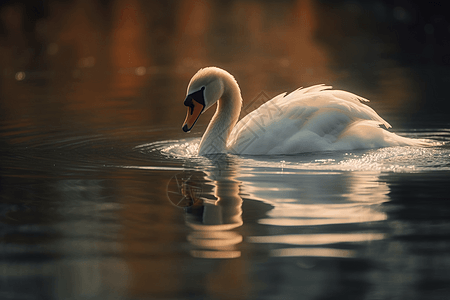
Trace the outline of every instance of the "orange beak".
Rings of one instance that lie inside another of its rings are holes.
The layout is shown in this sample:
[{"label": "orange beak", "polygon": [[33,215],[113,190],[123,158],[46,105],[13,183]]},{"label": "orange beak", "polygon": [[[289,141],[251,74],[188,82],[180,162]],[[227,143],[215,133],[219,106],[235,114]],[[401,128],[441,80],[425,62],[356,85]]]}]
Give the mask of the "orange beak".
[{"label": "orange beak", "polygon": [[204,105],[200,103],[195,100],[192,100],[192,101],[188,107],[187,115],[182,128],[184,132],[189,132],[195,124],[198,119],[204,108]]}]

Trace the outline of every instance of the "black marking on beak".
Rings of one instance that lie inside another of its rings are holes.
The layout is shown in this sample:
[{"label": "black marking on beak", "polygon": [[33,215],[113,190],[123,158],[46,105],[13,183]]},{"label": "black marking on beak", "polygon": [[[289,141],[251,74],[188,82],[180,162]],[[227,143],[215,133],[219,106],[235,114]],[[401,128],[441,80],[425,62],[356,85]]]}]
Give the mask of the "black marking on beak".
[{"label": "black marking on beak", "polygon": [[188,107],[188,112],[184,123],[181,129],[185,132],[189,132],[193,127],[197,121],[199,117],[205,108],[204,93],[205,87],[202,87],[201,89],[188,95],[184,101],[184,105]]},{"label": "black marking on beak", "polygon": [[205,107],[204,92],[205,88],[204,85],[201,89],[188,95],[184,101],[184,105],[190,107],[191,109],[191,113],[192,115],[194,105],[193,105],[192,101],[194,100],[199,103],[203,105],[203,107]]}]

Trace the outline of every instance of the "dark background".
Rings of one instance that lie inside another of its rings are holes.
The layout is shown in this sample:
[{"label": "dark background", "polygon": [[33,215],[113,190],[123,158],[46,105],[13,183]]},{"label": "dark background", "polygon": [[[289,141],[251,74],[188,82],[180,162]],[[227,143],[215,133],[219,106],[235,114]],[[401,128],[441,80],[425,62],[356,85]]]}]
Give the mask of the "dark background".
[{"label": "dark background", "polygon": [[[43,127],[100,128],[162,124],[179,125],[185,111],[181,104],[188,80],[199,68],[211,65],[223,67],[235,75],[241,86],[246,105],[263,92],[270,96],[302,86],[323,83],[354,92],[372,100],[371,105],[396,128],[448,127],[448,105],[447,86],[450,80],[450,31],[449,14],[444,2],[402,1],[156,1],[120,0],[74,1],[50,0],[46,1],[2,1],[0,7],[0,91],[1,119],[5,126],[28,127],[16,123],[20,120]],[[200,121],[206,125],[207,117]]]}]

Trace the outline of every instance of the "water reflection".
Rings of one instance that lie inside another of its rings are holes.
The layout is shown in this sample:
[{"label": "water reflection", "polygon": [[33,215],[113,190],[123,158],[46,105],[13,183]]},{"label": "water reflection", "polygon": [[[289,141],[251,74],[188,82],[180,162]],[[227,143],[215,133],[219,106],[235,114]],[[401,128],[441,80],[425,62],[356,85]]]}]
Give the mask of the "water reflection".
[{"label": "water reflection", "polygon": [[271,247],[270,256],[302,256],[353,257],[358,254],[352,249],[343,249],[342,245],[366,243],[386,239],[386,233],[375,225],[387,220],[386,212],[379,208],[382,204],[389,201],[389,187],[379,179],[380,172],[336,172],[296,171],[283,168],[283,172],[259,167],[244,167],[237,164],[235,157],[224,155],[215,159],[214,164],[205,171],[187,171],[173,177],[169,183],[169,198],[175,205],[186,208],[186,223],[193,231],[189,233],[187,239],[194,248],[190,252],[194,257],[207,258],[232,258],[241,256],[241,251],[236,248],[244,239],[235,229],[243,224],[242,217],[242,196],[272,205],[272,209],[267,212],[264,217],[258,219],[259,224],[266,226],[267,235],[245,236],[248,243],[277,245]]},{"label": "water reflection", "polygon": [[[292,248],[275,248],[271,253],[276,256],[316,256],[349,257],[357,255],[354,251],[348,250],[336,249],[336,245],[350,243],[361,243],[385,239],[385,233],[369,228],[373,223],[386,220],[387,216],[385,212],[379,209],[381,204],[389,200],[388,195],[389,189],[386,184],[380,182],[378,173],[340,173],[316,172],[290,173],[289,175],[277,174],[250,169],[251,174],[242,174],[243,191],[249,193],[251,197],[267,201],[274,206],[273,210],[269,211],[266,218],[259,220],[259,224],[270,225],[269,236],[255,236],[249,237],[249,241],[255,243],[264,243],[289,246]],[[279,226],[288,228],[291,233],[295,227],[296,233],[286,234],[280,234]],[[347,224],[356,224],[350,229],[343,226]],[[310,248],[318,245],[328,245],[328,247]],[[256,171],[259,176],[253,176]],[[289,174],[289,170],[283,170]]]},{"label": "water reflection", "polygon": [[178,207],[186,207],[186,224],[193,230],[186,238],[193,247],[190,252],[193,257],[206,258],[236,258],[241,256],[241,252],[238,248],[244,237],[234,229],[242,225],[242,199],[239,194],[240,184],[236,179],[236,166],[230,157],[223,155],[213,159],[213,164],[207,171],[197,172],[188,171],[173,177],[169,183],[168,190],[169,200]]}]

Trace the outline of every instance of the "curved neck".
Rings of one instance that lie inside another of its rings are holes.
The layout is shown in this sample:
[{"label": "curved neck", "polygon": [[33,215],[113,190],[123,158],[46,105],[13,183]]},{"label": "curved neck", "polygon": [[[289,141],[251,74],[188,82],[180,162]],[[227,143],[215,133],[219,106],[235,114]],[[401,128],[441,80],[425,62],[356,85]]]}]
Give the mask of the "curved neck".
[{"label": "curved neck", "polygon": [[208,126],[203,136],[199,146],[199,155],[218,153],[223,153],[227,152],[227,146],[226,148],[228,138],[234,126],[238,120],[242,103],[242,99],[239,87],[235,80],[230,76],[232,78],[222,78],[224,87],[224,91],[217,103],[217,109]]}]

